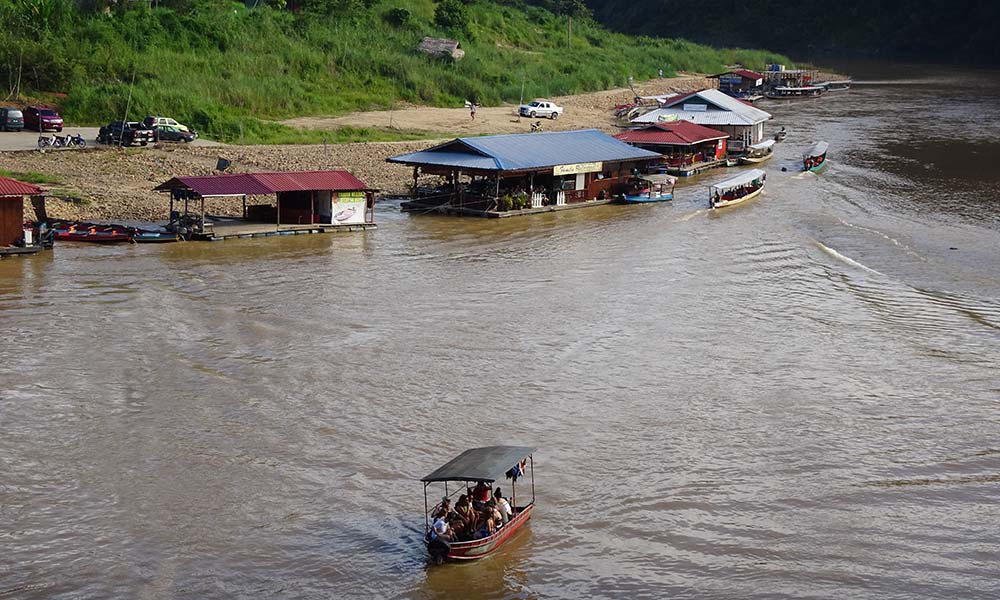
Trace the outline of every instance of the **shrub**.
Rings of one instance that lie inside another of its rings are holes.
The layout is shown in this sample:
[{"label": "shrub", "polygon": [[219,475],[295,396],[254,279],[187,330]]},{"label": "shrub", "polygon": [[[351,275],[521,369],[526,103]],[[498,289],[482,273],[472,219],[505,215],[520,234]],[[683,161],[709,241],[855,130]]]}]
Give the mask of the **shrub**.
[{"label": "shrub", "polygon": [[385,11],[382,15],[382,19],[386,22],[396,27],[401,27],[408,24],[412,17],[410,11],[404,8],[398,7]]},{"label": "shrub", "polygon": [[455,30],[461,30],[465,28],[467,23],[467,19],[466,8],[460,0],[442,0],[438,4],[435,10],[434,19],[436,25],[444,29]]}]

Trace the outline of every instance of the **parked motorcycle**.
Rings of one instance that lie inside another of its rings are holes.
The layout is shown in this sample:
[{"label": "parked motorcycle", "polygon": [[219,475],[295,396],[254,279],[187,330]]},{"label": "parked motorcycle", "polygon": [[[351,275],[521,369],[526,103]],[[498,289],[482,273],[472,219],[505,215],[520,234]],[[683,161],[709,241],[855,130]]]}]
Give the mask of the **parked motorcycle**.
[{"label": "parked motorcycle", "polygon": [[532,133],[536,132],[540,132],[544,129],[542,129],[541,121],[536,121],[530,124],[530,130]]},{"label": "parked motorcycle", "polygon": [[40,135],[37,141],[38,148],[41,150],[47,147],[56,147],[52,138],[48,136],[44,136]]},{"label": "parked motorcycle", "polygon": [[78,135],[68,135],[64,136],[54,135],[55,139],[53,142],[53,147],[75,147],[86,148],[86,141],[81,135],[77,134]]}]

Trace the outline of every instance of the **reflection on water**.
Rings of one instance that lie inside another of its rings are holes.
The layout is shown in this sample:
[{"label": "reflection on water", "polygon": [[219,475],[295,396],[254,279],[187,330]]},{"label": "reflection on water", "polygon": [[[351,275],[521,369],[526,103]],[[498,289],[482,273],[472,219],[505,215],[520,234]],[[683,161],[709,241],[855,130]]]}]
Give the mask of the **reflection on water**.
[{"label": "reflection on water", "polygon": [[[379,230],[356,234],[109,248],[63,245],[41,256],[0,262],[0,312],[8,342],[0,347],[0,596],[161,598],[298,597],[534,598],[539,597],[994,597],[997,541],[993,527],[1000,465],[996,400],[1000,395],[1000,245],[996,175],[988,164],[997,136],[997,86],[984,76],[895,73],[909,85],[866,85],[813,102],[767,104],[790,133],[770,163],[765,194],[733,210],[706,212],[707,185],[728,175],[720,170],[680,182],[674,202],[650,206],[609,206],[527,218],[488,221],[402,215],[392,203],[378,206]],[[429,568],[420,542],[423,505],[419,477],[466,447],[504,443],[534,445],[538,507],[529,526],[495,556],[473,564]],[[830,163],[821,175],[796,172],[802,149],[818,138],[831,142]]]}]

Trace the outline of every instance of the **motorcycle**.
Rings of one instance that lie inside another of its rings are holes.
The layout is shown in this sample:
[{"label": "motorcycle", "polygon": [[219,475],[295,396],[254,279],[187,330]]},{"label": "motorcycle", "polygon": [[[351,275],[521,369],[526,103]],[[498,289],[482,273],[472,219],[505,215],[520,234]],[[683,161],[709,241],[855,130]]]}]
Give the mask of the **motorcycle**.
[{"label": "motorcycle", "polygon": [[77,134],[78,135],[70,135],[62,136],[56,135],[53,144],[54,147],[68,147],[66,148],[77,146],[81,148],[86,148],[86,141],[81,135]]},{"label": "motorcycle", "polygon": [[52,138],[47,136],[39,135],[37,142],[38,148],[41,150],[47,147],[56,147]]},{"label": "motorcycle", "polygon": [[534,133],[535,132],[540,132],[544,129],[542,129],[541,121],[537,121],[530,124],[530,132]]}]

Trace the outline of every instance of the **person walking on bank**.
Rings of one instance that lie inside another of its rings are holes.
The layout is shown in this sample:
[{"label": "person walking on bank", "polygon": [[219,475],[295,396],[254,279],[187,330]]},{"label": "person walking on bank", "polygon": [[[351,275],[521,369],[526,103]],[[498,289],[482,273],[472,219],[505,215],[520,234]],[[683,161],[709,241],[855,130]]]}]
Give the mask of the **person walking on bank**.
[{"label": "person walking on bank", "polygon": [[478,105],[475,101],[470,104],[470,112],[471,120],[475,121]]}]

